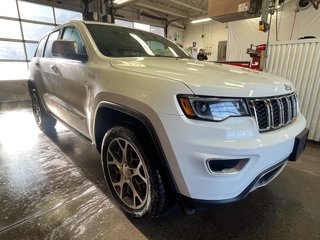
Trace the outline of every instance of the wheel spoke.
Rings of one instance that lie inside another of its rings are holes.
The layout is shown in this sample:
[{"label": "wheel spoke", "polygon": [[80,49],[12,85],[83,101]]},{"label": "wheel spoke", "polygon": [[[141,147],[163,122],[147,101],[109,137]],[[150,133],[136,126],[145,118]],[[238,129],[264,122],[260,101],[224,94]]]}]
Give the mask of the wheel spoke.
[{"label": "wheel spoke", "polygon": [[123,141],[124,143],[124,147],[121,143],[120,140],[117,140],[117,142],[122,152],[122,163],[127,163],[127,155],[128,143],[127,141]]},{"label": "wheel spoke", "polygon": [[111,162],[108,158],[107,164],[110,165],[116,165],[120,171],[121,167],[121,165],[110,149],[108,149],[108,154],[110,154],[112,158],[112,160]]},{"label": "wheel spoke", "polygon": [[124,188],[123,188],[125,181],[124,182],[122,178],[119,182],[113,183],[112,184],[118,195],[121,199],[122,201],[123,199],[123,192]]},{"label": "wheel spoke", "polygon": [[141,171],[141,167],[143,172],[144,172],[144,168],[141,162],[142,161],[140,161],[137,167],[137,168],[132,169],[133,171],[133,176],[137,176],[142,179],[146,184],[147,182],[147,178],[146,180],[145,176],[142,175],[140,171]]},{"label": "wheel spoke", "polygon": [[136,208],[137,206],[136,199],[137,197],[140,202],[140,205],[143,201],[141,198],[134,185],[132,182],[129,182],[128,185],[130,188],[133,194],[133,204]]},{"label": "wheel spoke", "polygon": [[140,197],[139,194],[135,193],[135,199],[138,198],[141,204],[143,201]]}]

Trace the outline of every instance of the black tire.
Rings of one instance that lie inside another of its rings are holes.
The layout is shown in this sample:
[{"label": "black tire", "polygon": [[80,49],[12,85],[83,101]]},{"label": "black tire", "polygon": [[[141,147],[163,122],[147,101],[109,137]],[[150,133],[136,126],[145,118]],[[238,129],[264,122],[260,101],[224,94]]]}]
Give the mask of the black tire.
[{"label": "black tire", "polygon": [[31,95],[32,103],[32,108],[36,123],[38,126],[42,131],[47,133],[55,131],[55,127],[57,120],[46,112],[43,107],[37,93],[35,89],[34,88]]},{"label": "black tire", "polygon": [[156,161],[157,156],[153,156],[148,150],[143,142],[143,137],[139,137],[134,131],[126,127],[116,126],[111,129],[105,134],[102,145],[101,157],[104,175],[108,187],[113,197],[122,210],[130,217],[137,218],[148,218],[160,216],[167,208],[168,197],[161,172],[157,166]]}]

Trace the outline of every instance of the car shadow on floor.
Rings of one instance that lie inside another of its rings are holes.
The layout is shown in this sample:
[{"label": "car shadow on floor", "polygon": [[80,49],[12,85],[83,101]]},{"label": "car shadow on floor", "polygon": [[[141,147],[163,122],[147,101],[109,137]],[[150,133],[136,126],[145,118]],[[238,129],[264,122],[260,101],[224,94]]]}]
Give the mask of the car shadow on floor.
[{"label": "car shadow on floor", "polygon": [[[289,203],[281,201],[273,192],[271,187],[263,187],[252,193],[245,199],[240,202],[220,205],[215,205],[210,208],[199,210],[194,214],[190,216],[183,213],[179,206],[175,205],[169,209],[169,211],[159,218],[155,218],[150,220],[141,220],[129,219],[133,225],[137,228],[149,239],[270,239],[270,234],[281,235],[284,231],[288,233],[287,229],[282,229],[284,223],[281,219],[281,224],[277,225],[279,212],[281,212],[289,206],[294,206],[297,204],[294,200]],[[69,130],[64,130],[47,134],[51,141],[67,155],[81,171],[84,175],[106,194],[107,197],[113,199],[105,184],[101,166],[99,153],[89,144],[81,139]],[[285,214],[290,220],[290,208]]]},{"label": "car shadow on floor", "polygon": [[[281,208],[285,207],[278,203],[278,198],[267,188],[257,190],[245,199],[239,202],[219,205],[214,205],[210,208],[198,210],[194,215],[189,216],[184,214],[175,207],[159,219],[155,219],[146,221],[134,220],[131,221],[140,231],[150,239],[240,239],[281,239],[275,236],[288,234],[288,229],[283,228],[283,219],[279,218],[279,212],[282,212]],[[288,210],[288,222],[292,213]],[[296,205],[295,201],[291,201],[290,206]],[[280,225],[276,224],[280,219]],[[283,239],[289,239],[287,236]]]}]

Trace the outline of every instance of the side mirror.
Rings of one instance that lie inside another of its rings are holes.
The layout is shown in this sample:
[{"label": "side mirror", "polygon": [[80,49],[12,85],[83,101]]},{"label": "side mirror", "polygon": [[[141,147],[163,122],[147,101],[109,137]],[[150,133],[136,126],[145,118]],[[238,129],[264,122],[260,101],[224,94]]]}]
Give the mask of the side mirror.
[{"label": "side mirror", "polygon": [[53,42],[52,49],[52,55],[56,57],[58,57],[75,60],[79,60],[84,62],[88,60],[88,59],[87,55],[79,54],[77,52],[77,44],[75,41],[67,40],[56,40]]}]

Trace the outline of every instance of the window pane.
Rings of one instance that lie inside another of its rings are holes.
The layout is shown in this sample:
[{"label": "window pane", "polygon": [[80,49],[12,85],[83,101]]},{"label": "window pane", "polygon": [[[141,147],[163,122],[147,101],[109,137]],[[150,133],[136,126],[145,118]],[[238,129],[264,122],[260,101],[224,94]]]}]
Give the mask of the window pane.
[{"label": "window pane", "polygon": [[27,80],[29,75],[27,64],[28,63],[22,62],[0,62],[0,72],[1,72],[0,76],[0,80]]},{"label": "window pane", "polygon": [[44,37],[46,38],[41,39],[39,44],[38,47],[36,55],[36,57],[41,57],[43,56],[43,52],[46,42],[47,37]]},{"label": "window pane", "polygon": [[[107,56],[120,57],[145,57],[143,56],[152,57],[173,57],[190,58],[182,49],[178,48],[175,44],[168,40],[160,36],[147,32],[139,30],[133,29],[129,29],[116,26],[109,25],[93,24],[87,23],[86,26],[91,34],[91,35],[99,50],[103,54]],[[153,52],[154,49],[157,52]]]},{"label": "window pane", "polygon": [[45,22],[54,23],[53,10],[53,8],[49,6],[42,5],[28,2],[23,1],[19,1],[18,3],[19,5],[19,9],[21,18],[24,19],[39,21]]},{"label": "window pane", "polygon": [[164,28],[157,27],[151,26],[151,31],[152,33],[157,34],[164,37]]},{"label": "window pane", "polygon": [[0,59],[20,60],[25,60],[25,57],[23,43],[14,42],[0,41]]},{"label": "window pane", "polygon": [[1,1],[0,13],[0,17],[1,16],[13,17],[18,18],[18,16],[16,4],[16,0],[8,0],[4,1]]},{"label": "window pane", "polygon": [[134,22],[134,27],[135,29],[139,29],[150,32],[150,25],[138,23]]},{"label": "window pane", "polygon": [[20,25],[18,21],[6,20],[0,19],[0,38],[8,38],[17,39],[21,39],[21,34]]},{"label": "window pane", "polygon": [[82,14],[79,12],[67,10],[63,9],[55,8],[56,22],[58,24],[63,24],[70,21],[71,20],[77,19],[82,20]]},{"label": "window pane", "polygon": [[33,57],[35,53],[37,46],[37,44],[31,43],[26,43],[26,47],[28,60],[31,60]]},{"label": "window pane", "polygon": [[25,40],[32,40],[39,41],[44,34],[45,34],[54,28],[54,26],[42,25],[38,24],[28,23],[22,22],[23,31]]},{"label": "window pane", "polygon": [[127,27],[133,28],[133,22],[121,20],[115,19],[115,24],[118,25],[122,26]]},{"label": "window pane", "polygon": [[52,45],[54,41],[58,39],[59,33],[59,31],[58,31],[51,33],[48,38],[45,49],[45,55],[43,56],[48,57],[53,57],[52,54]]}]

